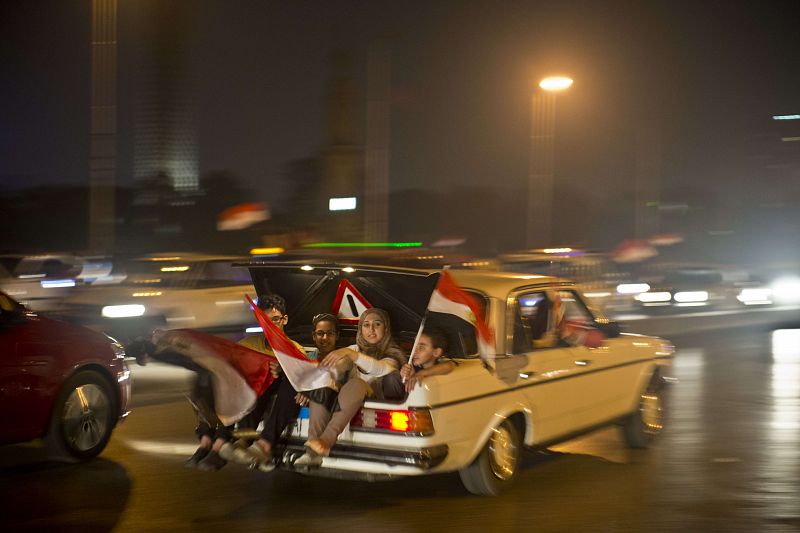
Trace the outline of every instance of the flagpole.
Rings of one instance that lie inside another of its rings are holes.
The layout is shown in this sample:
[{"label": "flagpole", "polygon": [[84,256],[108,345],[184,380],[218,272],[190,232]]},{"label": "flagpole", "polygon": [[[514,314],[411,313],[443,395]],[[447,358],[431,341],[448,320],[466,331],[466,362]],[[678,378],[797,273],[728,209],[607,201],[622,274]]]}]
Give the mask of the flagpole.
[{"label": "flagpole", "polygon": [[[424,328],[425,323],[427,316],[427,310],[422,319],[420,326],[410,353],[409,355],[408,364],[412,366],[413,356],[416,349],[422,333]],[[405,378],[402,378],[402,383],[405,383]]]}]

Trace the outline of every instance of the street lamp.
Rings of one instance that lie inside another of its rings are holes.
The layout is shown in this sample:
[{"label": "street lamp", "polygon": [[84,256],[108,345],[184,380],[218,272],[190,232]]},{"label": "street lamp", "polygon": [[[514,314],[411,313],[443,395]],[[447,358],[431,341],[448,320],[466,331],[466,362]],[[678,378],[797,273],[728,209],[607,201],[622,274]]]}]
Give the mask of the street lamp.
[{"label": "street lamp", "polygon": [[543,79],[539,84],[540,91],[533,91],[531,108],[532,115],[527,223],[527,248],[552,245],[552,206],[554,199],[554,155],[556,94],[569,88],[573,83],[573,79],[563,76],[556,76]]}]

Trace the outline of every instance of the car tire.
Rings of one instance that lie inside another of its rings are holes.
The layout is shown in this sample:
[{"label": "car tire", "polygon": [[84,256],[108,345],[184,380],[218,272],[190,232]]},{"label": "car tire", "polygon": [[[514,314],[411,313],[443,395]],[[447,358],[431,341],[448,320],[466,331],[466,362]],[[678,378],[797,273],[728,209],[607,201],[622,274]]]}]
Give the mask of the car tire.
[{"label": "car tire", "polygon": [[623,421],[622,429],[626,443],[630,448],[647,448],[663,430],[665,414],[665,389],[663,381],[657,373],[651,380],[646,388],[641,392],[636,410],[626,417]]},{"label": "car tire", "polygon": [[59,393],[53,408],[47,433],[44,438],[45,445],[53,458],[70,461],[81,461],[90,459],[98,455],[106,446],[116,422],[116,412],[115,401],[110,384],[102,375],[95,371],[85,370],[77,373],[65,382]]},{"label": "car tire", "polygon": [[493,429],[486,444],[474,461],[467,467],[459,471],[460,478],[464,486],[470,493],[478,495],[497,495],[512,483],[518,472],[521,461],[522,440],[518,429],[510,420],[506,419],[497,427]]}]

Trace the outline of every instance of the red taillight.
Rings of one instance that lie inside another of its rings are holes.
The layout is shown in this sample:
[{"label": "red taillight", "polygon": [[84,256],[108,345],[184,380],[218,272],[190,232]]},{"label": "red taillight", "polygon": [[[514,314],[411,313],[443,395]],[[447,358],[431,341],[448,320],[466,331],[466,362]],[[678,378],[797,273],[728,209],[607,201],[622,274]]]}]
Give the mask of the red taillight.
[{"label": "red taillight", "polygon": [[391,430],[396,431],[403,432],[407,432],[409,428],[410,417],[408,412],[404,411],[390,411],[389,416],[389,426]]},{"label": "red taillight", "polygon": [[390,410],[362,408],[349,423],[352,430],[379,431],[386,431],[400,433],[409,433],[427,435],[433,433],[433,424],[429,410]]}]

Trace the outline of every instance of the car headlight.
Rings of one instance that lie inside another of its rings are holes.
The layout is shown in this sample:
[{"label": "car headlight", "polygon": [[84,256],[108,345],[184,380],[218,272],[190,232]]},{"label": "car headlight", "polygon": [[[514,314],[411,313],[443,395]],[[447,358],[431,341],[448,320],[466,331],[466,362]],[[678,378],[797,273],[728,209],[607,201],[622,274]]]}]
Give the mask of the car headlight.
[{"label": "car headlight", "polygon": [[671,293],[666,291],[658,291],[656,292],[646,292],[636,295],[635,299],[643,303],[660,303],[667,302],[671,301],[672,297]]},{"label": "car headlight", "polygon": [[776,300],[783,303],[796,303],[800,302],[800,279],[793,277],[785,277],[777,280],[772,284],[773,294]]},{"label": "car headlight", "polygon": [[709,300],[709,295],[707,291],[684,291],[680,292],[676,292],[674,296],[674,300],[679,303],[696,303],[705,302]]},{"label": "car headlight", "polygon": [[622,283],[616,286],[617,293],[622,294],[638,294],[646,292],[650,290],[650,285],[646,283]]},{"label": "car headlight", "polygon": [[772,303],[772,297],[773,293],[772,289],[765,287],[751,287],[742,289],[736,297],[738,301],[745,305],[769,304]]},{"label": "car headlight", "polygon": [[102,316],[108,318],[122,318],[142,316],[146,310],[145,306],[140,304],[129,304],[127,305],[118,305],[104,306],[101,312]]}]

